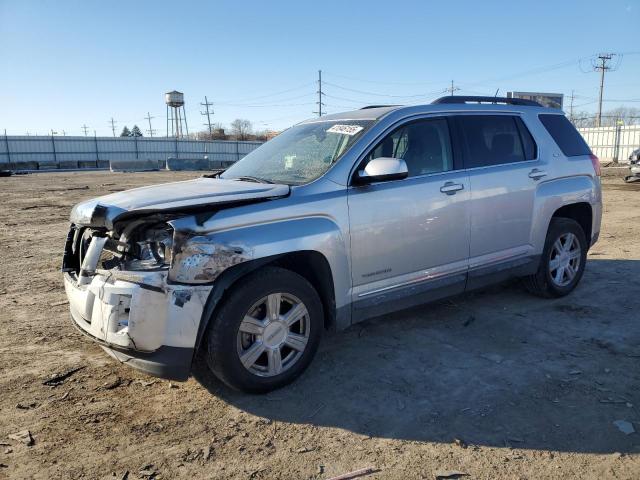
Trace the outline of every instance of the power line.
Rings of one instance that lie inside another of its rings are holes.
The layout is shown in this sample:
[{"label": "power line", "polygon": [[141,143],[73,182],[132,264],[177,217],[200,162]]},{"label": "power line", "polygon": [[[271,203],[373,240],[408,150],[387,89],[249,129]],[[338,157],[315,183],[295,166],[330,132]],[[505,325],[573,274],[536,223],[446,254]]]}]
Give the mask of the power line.
[{"label": "power line", "polygon": [[381,94],[381,93],[365,91],[346,87],[329,82],[324,81],[324,84],[343,90],[362,94],[382,97],[399,98],[410,98],[423,97],[428,95],[423,93],[419,94],[405,95],[399,95]]},{"label": "power line", "polygon": [[148,120],[149,128],[147,131],[149,134],[152,138],[155,131],[152,127],[151,120],[156,117],[150,116],[150,112],[147,112],[147,116],[143,118],[146,118],[144,119]]},{"label": "power line", "polygon": [[84,125],[83,123],[82,129],[84,132],[84,136],[87,136],[88,128],[85,123]]},{"label": "power line", "polygon": [[[213,103],[208,102],[208,100],[206,96],[205,97],[205,103],[201,103],[202,106],[205,106],[206,110],[206,112],[201,112],[200,111],[201,115],[206,115],[207,119],[207,123],[203,125],[208,125],[209,134],[211,137],[212,133],[212,129],[210,116],[209,107],[213,105]],[[211,114],[212,113],[214,113],[212,108]]]},{"label": "power line", "polygon": [[[316,82],[308,82],[304,84],[297,87],[292,88],[272,93],[259,96],[246,98],[242,99],[217,101],[216,103],[219,105],[222,103],[230,102],[233,103],[250,102],[252,101],[270,97],[277,96],[294,91],[304,89],[302,88],[307,88]],[[275,100],[278,101],[283,101],[281,100]]]},{"label": "power line", "polygon": [[454,86],[454,82],[455,81],[451,80],[451,85],[449,88],[445,89],[446,92],[450,92],[450,95],[453,96],[455,91],[457,91],[462,90],[458,87]]},{"label": "power line", "polygon": [[318,105],[318,110],[311,113],[317,113],[319,118],[323,115],[322,108],[324,105],[322,96],[323,97],[324,93],[322,91],[322,71],[318,69],[318,89],[316,93],[318,94],[318,99],[316,103],[317,107]]},{"label": "power line", "polygon": [[116,132],[115,125],[117,123],[112,117],[110,121],[111,125],[111,127],[113,134],[114,138],[116,136]]},{"label": "power line", "polygon": [[[265,106],[269,106],[272,102],[280,103],[307,97],[314,96],[317,94],[315,93],[304,93],[306,94],[299,95],[292,97],[283,98],[271,100],[266,100],[268,101],[261,103]],[[218,106],[249,106],[255,102],[244,103],[230,102],[232,103],[226,102],[221,102],[217,101],[216,104]]]},{"label": "power line", "polygon": [[[342,75],[330,73],[328,75],[331,77],[336,77],[355,81],[360,82],[376,84],[387,85],[399,85],[410,86],[433,85],[443,83],[439,81],[429,82],[393,82],[374,80],[370,80],[358,78]],[[325,71],[325,77],[327,74]]]}]

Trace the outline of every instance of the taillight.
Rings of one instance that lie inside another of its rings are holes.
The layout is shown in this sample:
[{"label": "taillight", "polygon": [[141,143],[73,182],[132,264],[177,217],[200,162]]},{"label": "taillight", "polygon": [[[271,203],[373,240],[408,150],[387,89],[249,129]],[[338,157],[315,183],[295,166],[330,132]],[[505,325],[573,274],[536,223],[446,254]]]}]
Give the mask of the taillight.
[{"label": "taillight", "polygon": [[590,157],[593,166],[595,171],[596,176],[601,176],[601,169],[599,159],[596,155],[591,154]]}]

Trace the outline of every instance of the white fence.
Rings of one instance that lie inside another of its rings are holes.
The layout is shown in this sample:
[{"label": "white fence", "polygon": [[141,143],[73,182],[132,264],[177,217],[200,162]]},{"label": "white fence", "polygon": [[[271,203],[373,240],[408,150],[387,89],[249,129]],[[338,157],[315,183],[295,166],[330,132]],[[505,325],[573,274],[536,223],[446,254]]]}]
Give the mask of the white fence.
[{"label": "white fence", "polygon": [[620,163],[628,163],[632,151],[636,149],[640,148],[640,125],[630,125],[628,126],[596,127],[578,129],[594,153],[600,160],[609,161],[616,161]]},{"label": "white fence", "polygon": [[259,146],[263,142],[247,141],[207,141],[189,140],[161,137],[99,137],[55,136],[0,136],[0,169],[25,170],[71,168],[108,168],[110,160],[124,160],[128,161],[145,160],[157,161],[162,165],[168,158],[189,159],[197,159],[206,156],[213,162],[235,162]]}]

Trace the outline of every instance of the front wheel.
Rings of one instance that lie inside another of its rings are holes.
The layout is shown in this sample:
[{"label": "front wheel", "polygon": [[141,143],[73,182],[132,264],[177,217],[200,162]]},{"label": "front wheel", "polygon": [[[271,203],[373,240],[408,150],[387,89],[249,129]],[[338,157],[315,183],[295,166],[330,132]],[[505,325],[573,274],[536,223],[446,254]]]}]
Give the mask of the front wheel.
[{"label": "front wheel", "polygon": [[307,368],[316,352],[320,339],[323,326],[323,312],[321,300],[313,287],[304,277],[285,269],[273,267],[266,267],[251,274],[234,287],[210,324],[207,348],[207,363],[215,375],[232,388],[251,393],[264,393],[289,384]]},{"label": "front wheel", "polygon": [[578,284],[583,274],[586,262],[587,244],[584,232],[579,224],[571,219],[558,217],[552,219],[548,231],[543,252],[538,270],[535,274],[524,278],[525,285],[529,291],[539,296],[548,297],[561,297],[570,293]]}]

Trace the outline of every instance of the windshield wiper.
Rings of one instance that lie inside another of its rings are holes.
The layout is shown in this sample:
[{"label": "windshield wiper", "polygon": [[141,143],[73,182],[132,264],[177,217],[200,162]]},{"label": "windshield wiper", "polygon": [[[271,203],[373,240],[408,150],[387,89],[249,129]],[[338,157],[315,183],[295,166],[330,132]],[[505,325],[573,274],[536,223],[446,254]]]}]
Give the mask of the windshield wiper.
[{"label": "windshield wiper", "polygon": [[242,176],[234,178],[234,180],[249,181],[257,183],[260,183],[273,184],[274,182],[264,179],[256,177],[250,176]]}]

